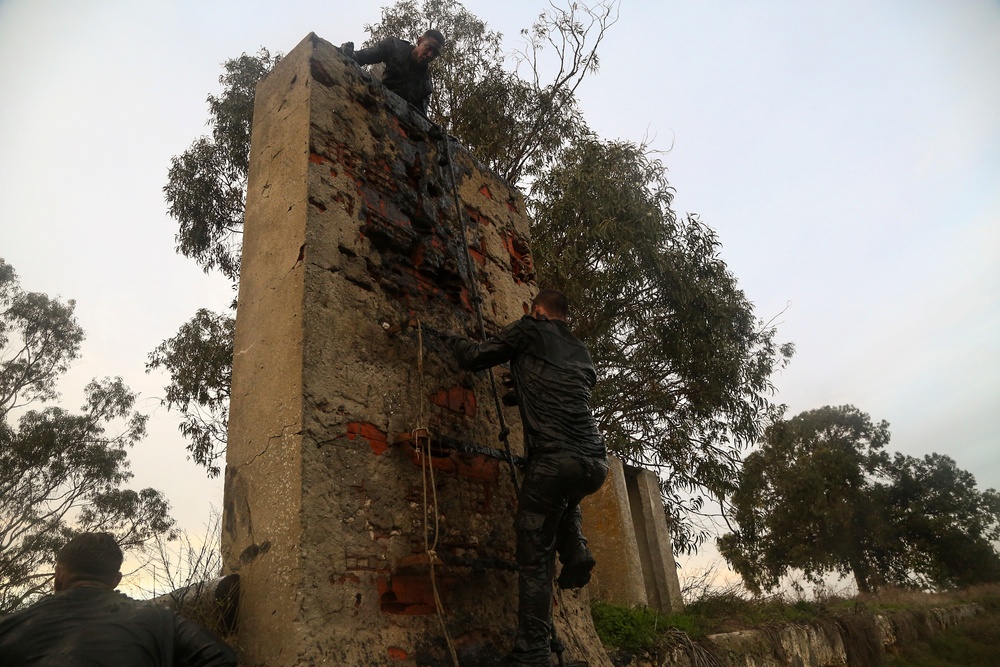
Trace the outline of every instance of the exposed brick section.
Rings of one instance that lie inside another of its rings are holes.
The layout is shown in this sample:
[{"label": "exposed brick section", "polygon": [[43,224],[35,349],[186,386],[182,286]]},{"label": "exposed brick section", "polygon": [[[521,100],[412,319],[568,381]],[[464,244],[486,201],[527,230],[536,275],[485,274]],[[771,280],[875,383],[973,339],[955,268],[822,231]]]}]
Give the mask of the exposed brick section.
[{"label": "exposed brick section", "polygon": [[470,207],[466,207],[465,212],[469,220],[476,225],[485,226],[494,225],[491,219],[478,210]]},{"label": "exposed brick section", "polygon": [[482,267],[484,267],[486,263],[486,257],[484,253],[477,249],[470,247],[469,249],[469,253],[473,260],[477,263]]},{"label": "exposed brick section", "polygon": [[388,449],[387,435],[371,423],[365,422],[349,422],[347,425],[347,432],[346,436],[348,440],[354,440],[360,438],[366,441],[376,455],[380,455]]},{"label": "exposed brick section", "polygon": [[472,390],[458,385],[442,389],[432,395],[430,399],[432,403],[457,413],[470,416],[476,415],[476,395]]},{"label": "exposed brick section", "polygon": [[[528,242],[528,225],[519,194],[453,141],[450,164],[442,159],[445,148],[428,123],[328,43],[311,35],[290,53],[257,85],[237,325],[227,469],[224,539],[228,570],[241,574],[240,652],[246,664],[329,664],[383,667],[450,664],[434,605],[424,536],[437,528],[437,552],[446,563],[434,566],[449,631],[470,665],[509,651],[516,604],[516,573],[512,571],[515,531],[510,517],[516,496],[504,463],[492,456],[448,450],[432,438],[429,456],[406,440],[390,448],[386,434],[406,434],[421,424],[445,442],[496,445],[498,428],[485,375],[460,371],[444,343],[427,329],[471,333],[479,327],[470,295],[475,280],[487,331],[495,331],[518,317],[535,292]],[[583,645],[598,646],[584,606],[556,619],[570,645],[569,659],[584,659],[593,667],[611,667]],[[515,454],[524,451],[516,410],[506,412]],[[243,563],[237,555],[267,540],[271,547]],[[426,326],[422,349],[412,327],[400,325],[417,319]]]},{"label": "exposed brick section", "polygon": [[[377,582],[378,595],[382,612],[393,615],[428,615],[436,612],[433,590],[429,574],[423,575],[408,574],[389,577],[380,577]],[[435,580],[440,596],[444,598],[451,583],[448,579],[439,577]]]},{"label": "exposed brick section", "polygon": [[[437,470],[466,478],[494,484],[498,481],[500,464],[499,460],[477,454],[470,454],[448,450],[436,449],[432,441],[432,453],[428,460],[429,464]],[[406,447],[413,464],[418,467],[425,465],[424,460],[427,456],[422,450],[407,442]],[[486,507],[490,506],[494,491],[484,489],[470,495],[482,500],[479,506]],[[420,494],[412,495],[412,500],[416,501],[420,499]],[[413,489],[420,488],[414,485]]]},{"label": "exposed brick section", "polygon": [[503,235],[504,243],[510,258],[510,264],[511,274],[518,283],[534,282],[535,278],[533,264],[528,246],[524,240],[512,235]]}]

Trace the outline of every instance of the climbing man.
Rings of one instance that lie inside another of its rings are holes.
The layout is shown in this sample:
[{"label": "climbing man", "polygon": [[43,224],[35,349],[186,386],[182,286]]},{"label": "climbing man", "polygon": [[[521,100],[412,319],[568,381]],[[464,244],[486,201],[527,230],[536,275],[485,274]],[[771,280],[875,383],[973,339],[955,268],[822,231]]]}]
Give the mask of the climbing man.
[{"label": "climbing man", "polygon": [[45,597],[29,607],[0,619],[0,665],[22,667],[60,665],[86,665],[96,667],[234,667],[237,662],[233,650],[206,629],[165,607],[132,600],[114,590],[121,579],[122,551],[109,533],[81,533],[69,541],[57,554],[54,582],[55,595]]},{"label": "climbing man", "polygon": [[415,46],[408,41],[391,37],[384,39],[371,47],[354,51],[352,41],[343,45],[340,50],[362,65],[385,63],[382,84],[419,110],[426,117],[429,98],[434,90],[429,68],[430,63],[439,56],[446,42],[444,35],[437,29],[428,29],[418,40]]},{"label": "climbing man", "polygon": [[519,601],[518,626],[515,643],[507,664],[519,667],[549,666],[553,576],[557,552],[563,565],[557,582],[560,588],[579,588],[588,583],[595,561],[582,534],[580,500],[598,490],[608,474],[606,447],[590,407],[591,392],[598,376],[586,346],[571,333],[567,324],[568,304],[565,294],[553,289],[543,289],[533,300],[530,312],[481,344],[455,335],[447,339],[462,368],[476,372],[509,361],[526,443],[527,464],[520,491],[515,519]]}]

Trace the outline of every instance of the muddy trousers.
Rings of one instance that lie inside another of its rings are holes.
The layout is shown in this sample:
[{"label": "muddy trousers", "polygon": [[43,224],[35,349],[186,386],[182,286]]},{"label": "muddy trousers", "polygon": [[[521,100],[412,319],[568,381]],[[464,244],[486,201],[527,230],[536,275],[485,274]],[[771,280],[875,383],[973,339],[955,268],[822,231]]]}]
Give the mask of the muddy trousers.
[{"label": "muddy trousers", "polygon": [[578,502],[599,489],[608,474],[607,460],[600,458],[584,457],[559,452],[530,456],[520,492],[515,520],[516,536],[516,558],[519,568],[519,596],[518,625],[513,654],[514,664],[549,666],[553,584],[556,552],[564,564],[586,554],[586,541],[582,533],[582,517]]}]

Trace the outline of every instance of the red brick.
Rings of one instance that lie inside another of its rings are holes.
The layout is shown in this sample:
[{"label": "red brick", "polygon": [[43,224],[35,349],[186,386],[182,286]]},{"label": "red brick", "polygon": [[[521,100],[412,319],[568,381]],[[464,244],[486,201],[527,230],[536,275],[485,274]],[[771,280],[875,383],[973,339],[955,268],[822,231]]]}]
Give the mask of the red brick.
[{"label": "red brick", "polygon": [[470,247],[469,252],[470,256],[479,264],[482,266],[485,266],[486,260],[485,254],[476,249]]},{"label": "red brick", "polygon": [[476,399],[473,391],[458,385],[445,389],[441,389],[430,398],[431,402],[437,405],[448,409],[457,413],[472,416],[476,414]]},{"label": "red brick", "polygon": [[[385,613],[392,615],[429,615],[436,612],[433,590],[429,575],[394,575],[390,577],[380,577],[377,582],[381,610]],[[439,595],[443,596],[446,582],[442,579],[437,581]]]},{"label": "red brick", "polygon": [[347,424],[347,431],[346,436],[348,440],[354,440],[359,437],[367,441],[372,450],[376,455],[380,455],[388,449],[387,435],[371,423],[365,422],[351,422]]}]

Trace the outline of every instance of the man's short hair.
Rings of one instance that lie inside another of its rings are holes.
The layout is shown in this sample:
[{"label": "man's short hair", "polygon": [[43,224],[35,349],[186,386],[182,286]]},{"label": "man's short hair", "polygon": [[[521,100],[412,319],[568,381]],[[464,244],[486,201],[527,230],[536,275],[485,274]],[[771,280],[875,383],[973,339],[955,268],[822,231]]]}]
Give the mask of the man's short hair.
[{"label": "man's short hair", "polygon": [[102,532],[84,532],[72,538],[58,553],[56,563],[66,570],[74,580],[93,578],[103,581],[114,581],[120,570],[123,560],[123,554],[112,534]]},{"label": "man's short hair", "polygon": [[446,43],[446,40],[442,32],[436,29],[432,28],[425,31],[421,37],[421,39],[429,37],[438,41],[441,46],[444,47]]},{"label": "man's short hair", "polygon": [[547,288],[540,291],[535,297],[532,302],[532,310],[537,305],[541,305],[550,315],[556,318],[565,319],[569,313],[569,307],[568,300],[565,294],[558,290],[551,288]]}]

